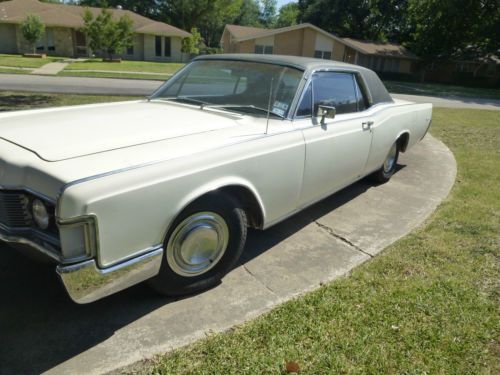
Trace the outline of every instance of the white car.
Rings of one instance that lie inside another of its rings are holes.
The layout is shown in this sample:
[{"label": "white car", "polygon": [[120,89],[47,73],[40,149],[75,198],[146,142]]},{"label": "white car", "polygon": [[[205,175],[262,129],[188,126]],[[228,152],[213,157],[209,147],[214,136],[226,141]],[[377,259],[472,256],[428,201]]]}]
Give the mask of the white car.
[{"label": "white car", "polygon": [[78,303],[92,302],[147,279],[158,292],[169,295],[194,293],[216,285],[234,265],[243,251],[248,227],[265,229],[369,174],[381,183],[387,181],[395,171],[399,152],[404,152],[424,137],[430,125],[432,105],[393,100],[375,73],[362,67],[330,61],[286,56],[264,55],[216,55],[197,58],[175,75],[146,100],[0,113],[0,239],[14,246],[44,254],[57,262],[57,271],[71,298]]}]

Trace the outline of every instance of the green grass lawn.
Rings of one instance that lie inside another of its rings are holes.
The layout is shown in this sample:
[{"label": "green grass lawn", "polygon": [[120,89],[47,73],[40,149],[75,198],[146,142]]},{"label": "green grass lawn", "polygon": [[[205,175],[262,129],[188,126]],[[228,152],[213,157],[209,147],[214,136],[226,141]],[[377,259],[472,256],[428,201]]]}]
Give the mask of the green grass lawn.
[{"label": "green grass lawn", "polygon": [[81,62],[76,62],[71,64],[66,67],[65,71],[76,70],[96,70],[115,71],[138,72],[156,73],[165,74],[172,74],[184,66],[184,64],[176,63],[144,62],[146,61],[123,61],[119,63],[112,63],[102,62],[102,59],[94,59]]},{"label": "green grass lawn", "polygon": [[101,72],[77,72],[69,70],[65,70],[57,74],[60,76],[66,76],[83,77],[106,78],[136,79],[147,80],[157,80],[164,81],[168,80],[171,76],[158,74],[159,75],[149,75],[130,73],[121,73],[111,72],[107,73]]},{"label": "green grass lawn", "polygon": [[351,274],[302,297],[283,304],[266,315],[226,333],[215,334],[197,343],[146,363],[140,372],[159,374],[282,374],[286,360],[298,362],[302,374],[499,374],[499,322],[498,318],[500,237],[500,154],[499,150],[500,120],[498,111],[435,109],[432,133],[446,143],[455,154],[458,164],[457,180],[451,194],[424,226],[391,246],[377,257],[355,270]]},{"label": "green grass lawn", "polygon": [[418,83],[394,81],[383,81],[389,92],[394,93],[416,95],[443,96],[456,96],[476,98],[493,99],[500,100],[500,89],[488,88],[479,88],[450,85],[427,83]]},{"label": "green grass lawn", "polygon": [[0,66],[0,73],[11,74],[28,74],[32,71],[31,70],[21,69],[13,69],[1,68]]},{"label": "green grass lawn", "polygon": [[23,68],[38,68],[42,66],[51,62],[58,61],[62,60],[64,58],[57,57],[35,58],[27,58],[20,55],[12,55],[0,54],[0,66],[16,67]]},{"label": "green grass lawn", "polygon": [[11,92],[7,91],[0,91],[0,112],[6,111],[61,106],[95,103],[131,100],[138,99],[140,98],[117,96],[89,95],[54,94],[34,93]]}]

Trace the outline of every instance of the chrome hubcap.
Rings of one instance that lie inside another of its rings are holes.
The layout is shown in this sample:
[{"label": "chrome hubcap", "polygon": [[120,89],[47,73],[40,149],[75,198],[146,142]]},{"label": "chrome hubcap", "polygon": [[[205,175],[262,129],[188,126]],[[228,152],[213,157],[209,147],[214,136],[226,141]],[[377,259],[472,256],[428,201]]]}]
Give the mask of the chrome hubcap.
[{"label": "chrome hubcap", "polygon": [[388,155],[384,163],[384,172],[386,173],[390,172],[393,168],[396,160],[397,150],[397,145],[398,144],[394,143],[390,150]]},{"label": "chrome hubcap", "polygon": [[167,260],[170,267],[173,271],[180,275],[188,277],[198,276],[207,272],[217,264],[224,254],[227,248],[229,236],[229,230],[226,221],[219,215],[213,212],[201,212],[189,216],[178,225],[173,232],[169,240],[167,247]]}]

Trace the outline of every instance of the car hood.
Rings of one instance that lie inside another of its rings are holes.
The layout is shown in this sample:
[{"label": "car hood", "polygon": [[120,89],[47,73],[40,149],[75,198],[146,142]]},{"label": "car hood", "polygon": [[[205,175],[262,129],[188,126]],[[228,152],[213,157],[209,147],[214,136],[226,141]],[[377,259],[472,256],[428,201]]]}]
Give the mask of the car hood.
[{"label": "car hood", "polygon": [[37,110],[23,111],[0,114],[0,138],[31,151],[47,162],[59,161],[155,142],[225,129],[238,126],[238,116],[195,108],[177,103],[135,101]]}]

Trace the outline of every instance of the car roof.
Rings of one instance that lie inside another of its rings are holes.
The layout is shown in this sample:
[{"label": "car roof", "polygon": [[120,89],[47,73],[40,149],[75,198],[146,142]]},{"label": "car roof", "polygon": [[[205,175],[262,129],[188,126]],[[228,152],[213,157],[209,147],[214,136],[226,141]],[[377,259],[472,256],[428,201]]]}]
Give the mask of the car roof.
[{"label": "car roof", "polygon": [[369,69],[360,66],[331,60],[327,60],[295,56],[255,54],[216,54],[214,55],[205,55],[195,58],[194,61],[213,60],[243,61],[250,62],[265,63],[293,67],[297,68],[306,72],[306,75],[316,70],[328,69],[335,70],[346,70],[359,73],[362,77],[370,105],[381,103],[393,102],[392,98],[376,73]]},{"label": "car roof", "polygon": [[336,61],[296,56],[278,55],[254,54],[217,54],[213,55],[205,55],[197,57],[195,60],[227,60],[244,61],[266,63],[290,66],[298,68],[305,71],[308,70],[313,70],[325,68],[332,69],[347,69],[360,72],[368,70],[360,66]]}]

